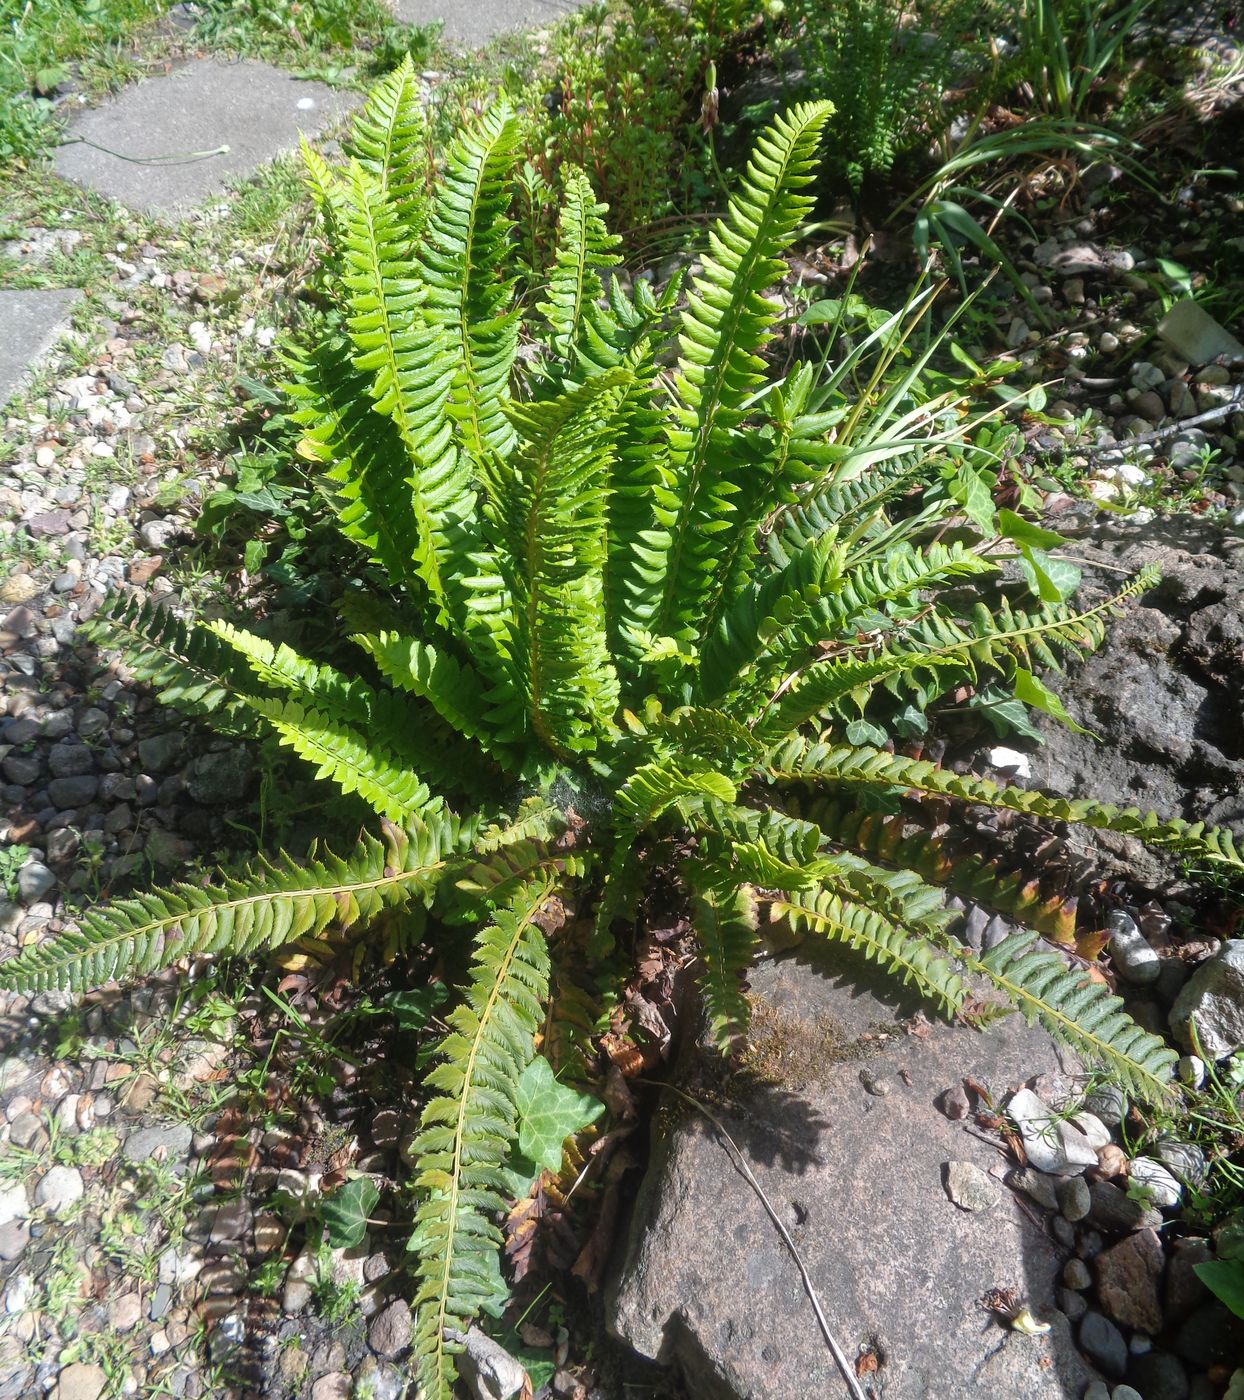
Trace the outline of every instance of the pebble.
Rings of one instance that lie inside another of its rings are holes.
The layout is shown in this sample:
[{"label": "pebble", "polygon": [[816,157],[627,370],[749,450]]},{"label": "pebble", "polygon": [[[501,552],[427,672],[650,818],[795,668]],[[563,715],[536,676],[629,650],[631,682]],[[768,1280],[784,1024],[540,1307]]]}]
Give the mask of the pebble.
[{"label": "pebble", "polygon": [[1091,1286],[1092,1280],[1088,1267],[1083,1261],[1077,1258],[1071,1258],[1064,1267],[1062,1277],[1067,1288],[1079,1292],[1083,1292]]},{"label": "pebble", "polygon": [[1088,1184],[1082,1176],[1061,1179],[1057,1188],[1057,1200],[1063,1216],[1068,1222],[1075,1223],[1084,1219],[1088,1214],[1092,1203]]},{"label": "pebble", "polygon": [[33,904],[54,888],[57,882],[56,876],[40,861],[30,860],[19,869],[17,877],[18,896],[22,903],[28,905]]},{"label": "pebble", "polygon": [[344,1372],[333,1372],[320,1377],[311,1387],[310,1400],[349,1400],[351,1389],[351,1376]]},{"label": "pebble", "polygon": [[18,1180],[5,1185],[0,1183],[0,1226],[26,1220],[31,1212],[29,1199],[24,1181]]},{"label": "pebble", "polygon": [[98,1400],[103,1393],[107,1380],[104,1370],[99,1365],[84,1363],[73,1363],[61,1371],[52,1395],[53,1400]]},{"label": "pebble", "polygon": [[409,1306],[404,1300],[398,1299],[385,1306],[372,1320],[368,1333],[368,1340],[372,1350],[382,1357],[391,1359],[401,1354],[410,1344],[413,1332],[413,1320]]},{"label": "pebble", "polygon": [[1182,1362],[1172,1354],[1155,1350],[1134,1359],[1129,1366],[1128,1374],[1144,1400],[1188,1400],[1190,1388],[1187,1373]]},{"label": "pebble", "polygon": [[944,1169],[944,1182],[947,1195],[955,1205],[968,1212],[976,1213],[988,1210],[997,1204],[999,1197],[997,1186],[981,1168],[970,1162],[953,1160],[946,1163]]},{"label": "pebble", "polygon": [[35,1204],[53,1215],[61,1215],[85,1195],[85,1187],[80,1171],[75,1167],[59,1165],[51,1168],[41,1179],[35,1189]]},{"label": "pebble", "polygon": [[1135,985],[1146,985],[1156,981],[1160,972],[1159,956],[1144,936],[1135,921],[1125,910],[1113,910],[1108,918],[1107,927],[1110,934],[1109,946],[1113,963],[1121,978]]},{"label": "pebble", "polygon": [[1107,1234],[1121,1234],[1144,1228],[1160,1228],[1162,1221],[1161,1212],[1142,1202],[1134,1199],[1109,1181],[1090,1184],[1091,1208],[1087,1221]]},{"label": "pebble", "polygon": [[1006,1109],[1019,1129],[1030,1164],[1039,1170],[1055,1175],[1074,1175],[1097,1163],[1096,1153],[1085,1136],[1069,1123],[1061,1119],[1029,1089],[1021,1089],[1011,1096]]},{"label": "pebble", "polygon": [[1183,1194],[1183,1185],[1163,1163],[1153,1158],[1143,1156],[1132,1159],[1129,1166],[1129,1178],[1133,1186],[1141,1187],[1154,1205],[1160,1209],[1172,1208],[1178,1204]]},{"label": "pebble", "polygon": [[187,1123],[149,1127],[131,1134],[124,1143],[122,1154],[126,1160],[133,1162],[144,1162],[152,1159],[166,1161],[176,1169],[183,1168],[191,1146],[192,1127]]},{"label": "pebble", "polygon": [[1118,1379],[1125,1374],[1128,1358],[1127,1345],[1119,1329],[1101,1313],[1090,1310],[1081,1321],[1079,1334],[1081,1347],[1085,1352],[1107,1376]]},{"label": "pebble", "polygon": [[1161,1242],[1155,1230],[1143,1229],[1132,1234],[1102,1253],[1094,1262],[1097,1287],[1097,1301],[1103,1312],[1118,1325],[1148,1334],[1160,1332],[1163,1321],[1160,1291],[1165,1261]]}]

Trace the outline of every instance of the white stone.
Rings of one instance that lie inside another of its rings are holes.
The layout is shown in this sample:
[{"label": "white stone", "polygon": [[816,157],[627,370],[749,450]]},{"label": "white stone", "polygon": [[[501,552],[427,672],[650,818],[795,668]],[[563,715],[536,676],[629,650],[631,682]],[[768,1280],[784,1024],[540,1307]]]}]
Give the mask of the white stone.
[{"label": "white stone", "polygon": [[1027,778],[1031,776],[1030,756],[1002,745],[992,749],[989,754],[989,759],[991,766],[997,769],[1012,769],[1017,777]]},{"label": "white stone", "polygon": [[7,1186],[0,1186],[0,1226],[28,1218],[31,1213],[30,1204],[25,1184],[19,1180]]},{"label": "white stone", "polygon": [[85,1189],[81,1174],[77,1169],[69,1166],[59,1165],[51,1168],[41,1179],[35,1189],[35,1203],[52,1215],[60,1215],[83,1197]]},{"label": "white stone", "polygon": [[1183,1186],[1167,1167],[1155,1159],[1146,1157],[1136,1157],[1129,1163],[1129,1178],[1132,1183],[1143,1188],[1155,1205],[1161,1208],[1170,1208],[1178,1205],[1183,1193]]},{"label": "white stone", "polygon": [[1006,1109],[1019,1129],[1029,1163],[1040,1171],[1059,1176],[1077,1175],[1088,1168],[1097,1166],[1097,1155],[1086,1136],[1069,1122],[1062,1120],[1030,1090],[1024,1088],[1012,1095]]},{"label": "white stone", "polygon": [[1124,910],[1114,910],[1106,923],[1110,934],[1109,947],[1115,968],[1124,980],[1135,985],[1146,985],[1155,982],[1160,975],[1161,967],[1157,952],[1151,947],[1136,923]]}]

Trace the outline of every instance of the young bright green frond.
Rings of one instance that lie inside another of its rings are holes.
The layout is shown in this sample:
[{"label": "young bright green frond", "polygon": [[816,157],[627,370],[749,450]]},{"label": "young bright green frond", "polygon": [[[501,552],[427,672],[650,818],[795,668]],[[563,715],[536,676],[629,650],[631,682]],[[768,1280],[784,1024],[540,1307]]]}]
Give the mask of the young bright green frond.
[{"label": "young bright green frond", "polygon": [[1037,1021],[1079,1053],[1106,1067],[1114,1081],[1122,1083],[1144,1101],[1159,1103],[1167,1099],[1177,1054],[1160,1038],[1142,1029],[1123,1011],[1123,1002],[1099,983],[1068,968],[1064,961],[1030,934],[1019,931],[980,957],[965,956],[965,964],[997,986],[1030,1022]]},{"label": "young bright green frond", "polygon": [[486,473],[488,526],[514,571],[508,582],[512,605],[499,650],[512,660],[508,693],[497,688],[504,707],[494,712],[499,734],[508,742],[530,732],[558,755],[592,749],[612,726],[620,692],[607,644],[602,581],[605,547],[606,486],[617,427],[617,408],[630,379],[623,369],[595,377],[554,399],[506,407],[521,439],[509,458],[490,461]]},{"label": "young bright green frond", "polygon": [[762,812],[709,799],[701,804],[698,820],[723,839],[729,863],[739,881],[746,881],[763,888],[791,890],[808,887],[825,874],[825,863],[819,855],[823,837],[819,827],[774,810]]},{"label": "young bright green frond", "polygon": [[617,250],[622,240],[608,231],[604,221],[607,206],[597,203],[586,175],[577,166],[564,167],[565,196],[559,219],[557,248],[547,287],[547,299],[537,307],[548,323],[550,351],[571,367],[588,308],[602,296],[601,269],[613,267],[619,262]]},{"label": "young bright green frond", "polygon": [[510,223],[506,216],[510,195],[509,179],[515,159],[518,128],[513,112],[502,101],[459,134],[449,150],[417,256],[427,294],[426,318],[439,330],[438,351],[450,383],[451,415],[469,456],[479,465],[493,451],[504,455],[513,445],[514,433],[503,411],[510,398],[509,378],[517,347],[518,313],[512,306],[514,281],[509,269]]},{"label": "young bright green frond", "polygon": [[51,942],[26,949],[0,966],[0,987],[33,992],[49,989],[83,991],[117,979],[143,977],[182,959],[205,955],[224,957],[243,956],[320,933],[333,923],[347,929],[366,924],[385,909],[430,898],[451,857],[461,845],[464,835],[455,819],[435,814],[405,830],[386,826],[382,841],[365,835],[346,859],[325,853],[305,859],[260,860],[240,874],[209,885],[183,883],[97,906],[83,917],[78,929],[64,932]]},{"label": "young bright green frond", "polygon": [[327,483],[322,492],[336,512],[339,529],[386,571],[393,584],[409,584],[417,580],[416,563],[420,549],[407,450],[394,420],[374,413],[369,402],[370,378],[354,367],[347,342],[339,336],[331,336],[287,357],[294,378],[283,386],[295,406],[290,416],[305,429],[299,454],[323,465]]},{"label": "young bright green frond", "polygon": [[755,956],[757,920],[754,895],[731,873],[729,853],[722,848],[713,855],[699,855],[684,862],[683,869],[690,889],[692,917],[704,961],[699,980],[714,1041],[725,1050],[748,1027],[749,1007],[744,991],[744,978]]},{"label": "young bright green frond", "polygon": [[415,525],[415,563],[445,625],[459,618],[453,587],[466,566],[465,549],[458,537],[474,515],[467,463],[458,452],[446,403],[455,378],[453,338],[443,325],[432,322],[422,308],[428,292],[418,279],[409,241],[396,209],[375,179],[355,164],[349,181],[344,235],[350,335],[355,347],[355,367],[371,375],[375,411],[393,420],[407,452]]},{"label": "young bright green frond", "polygon": [[405,233],[416,235],[420,221],[420,206],[425,176],[424,159],[427,125],[413,61],[407,53],[398,67],[375,83],[362,109],[354,116],[348,150],[379,182],[387,197],[400,212]]},{"label": "young bright green frond", "polygon": [[281,742],[315,767],[317,777],[331,779],[345,795],[356,793],[378,813],[394,822],[403,823],[443,808],[442,797],[433,794],[419,774],[408,767],[376,738],[318,710],[292,700],[248,699],[246,703],[270,725]]},{"label": "young bright green frond", "polygon": [[516,766],[517,756],[492,743],[491,733],[481,721],[485,710],[485,686],[475,669],[432,645],[396,632],[384,632],[376,635],[358,634],[351,638],[375,660],[382,674],[397,687],[428,700],[442,718],[459,733],[476,741],[506,767]]},{"label": "young bright green frond", "polygon": [[958,1013],[968,990],[950,962],[937,954],[923,937],[909,934],[905,928],[863,904],[824,889],[810,892],[797,891],[777,899],[772,906],[775,914],[787,916],[793,928],[804,929],[861,950],[868,959],[881,964],[950,1017]]},{"label": "young bright green frond", "polygon": [[776,121],[760,138],[737,193],[730,200],[727,213],[712,229],[701,275],[695,279],[683,320],[676,382],[678,428],[672,433],[673,469],[657,495],[659,547],[667,549],[661,613],[654,631],[697,643],[710,601],[725,582],[717,576],[739,525],[733,500],[740,490],[737,430],[746,416],[746,404],[764,378],[758,353],[769,337],[780,307],[764,294],[784,270],[779,257],[811,207],[811,199],[799,193],[813,178],[815,153],[820,134],[833,109],[830,103],[800,104]]},{"label": "young bright green frond", "polygon": [[992,781],[941,769],[927,761],[910,759],[864,747],[845,747],[793,738],[775,748],[763,768],[777,782],[829,782],[836,785],[861,786],[955,798],[970,804],[1019,811],[1040,819],[1072,822],[1134,836],[1159,849],[1244,869],[1244,852],[1229,831],[1176,819],[1161,819],[1157,815],[1086,799],[1068,799],[1013,787],[1000,787]]},{"label": "young bright green frond", "polygon": [[427,1194],[416,1215],[416,1228],[409,1247],[418,1253],[415,1342],[421,1394],[427,1400],[449,1400],[456,1377],[451,1348],[445,1336],[446,1328],[463,1329],[495,1295],[496,1257],[502,1237],[491,1217],[505,1208],[508,1191],[501,1169],[516,1131],[515,1091],[520,1074],[531,1059],[548,989],[549,957],[537,918],[554,885],[547,875],[523,884],[479,936],[466,998],[448,1017],[452,1029],[439,1048],[439,1061],[426,1078],[434,1094],[425,1108],[415,1150],[420,1163],[415,1187]]},{"label": "young bright green frond", "polygon": [[262,729],[243,702],[245,696],[262,694],[262,687],[230,647],[205,629],[181,622],[171,610],[115,593],[107,595],[95,616],[81,626],[83,633],[93,641],[125,649],[127,662],[138,680],[153,687],[163,702],[191,715],[203,717],[224,734],[253,735]]}]

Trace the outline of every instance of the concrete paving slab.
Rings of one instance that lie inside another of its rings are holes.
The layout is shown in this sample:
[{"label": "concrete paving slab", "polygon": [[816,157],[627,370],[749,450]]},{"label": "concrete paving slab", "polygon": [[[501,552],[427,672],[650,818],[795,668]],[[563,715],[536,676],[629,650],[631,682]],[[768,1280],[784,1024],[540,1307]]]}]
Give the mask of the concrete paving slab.
[{"label": "concrete paving slab", "polygon": [[244,176],[277,155],[296,146],[299,133],[314,134],[360,100],[359,95],[300,80],[266,64],[250,61],[232,63],[213,58],[196,60],[166,75],[143,80],[72,122],[67,143],[56,151],[56,173],[136,210],[157,214],[182,214],[223,189],[229,177]]},{"label": "concrete paving slab", "polygon": [[80,290],[0,291],[0,405],[6,403],[34,361],[48,349],[67,326],[72,308],[84,295]]},{"label": "concrete paving slab", "polygon": [[395,0],[396,18],[408,24],[427,24],[442,20],[445,41],[459,47],[478,47],[499,34],[549,25],[580,7],[587,0]]}]

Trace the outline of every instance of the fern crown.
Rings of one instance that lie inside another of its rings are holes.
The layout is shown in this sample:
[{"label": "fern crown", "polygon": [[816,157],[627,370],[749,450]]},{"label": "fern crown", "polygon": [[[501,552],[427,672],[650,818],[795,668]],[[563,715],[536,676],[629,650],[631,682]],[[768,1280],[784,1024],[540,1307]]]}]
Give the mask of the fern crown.
[{"label": "fern crown", "polygon": [[[1155,843],[1238,868],[1242,856],[1226,834],[966,779],[887,751],[885,732],[918,732],[928,707],[960,691],[995,689],[1055,704],[1035,675],[1098,644],[1108,619],[1148,578],[1090,610],[1076,610],[1038,573],[1035,597],[1002,576],[991,502],[970,504],[977,526],[938,536],[969,473],[984,481],[993,452],[912,405],[915,369],[857,401],[849,376],[796,362],[775,380],[765,358],[783,313],[770,291],[810,206],[808,189],[829,104],[797,105],[765,132],[687,287],[626,283],[604,213],[582,172],[568,172],[555,254],[536,291],[521,294],[508,215],[517,148],[515,116],[501,103],[459,134],[434,181],[426,176],[417,86],[409,62],[381,84],[363,111],[344,170],[308,156],[309,183],[322,215],[340,306],[325,336],[289,354],[291,413],[336,523],[373,584],[344,591],[336,652],[309,657],[231,624],[187,625],[164,613],[115,600],[98,628],[168,700],[239,735],[265,733],[375,812],[381,827],[349,856],[263,862],[212,887],[180,886],[113,903],[59,942],[28,950],[0,970],[6,986],[74,988],[197,953],[251,952],[366,924],[401,906],[434,938],[426,909],[480,923],[473,961],[429,1088],[417,1149],[418,1348],[422,1395],[441,1400],[454,1385],[453,1336],[499,1296],[495,1214],[511,1196],[516,1083],[540,1045],[565,1079],[588,1072],[592,1016],[562,1019],[558,1007],[608,1004],[590,972],[621,976],[619,934],[642,918],[649,857],[678,870],[701,944],[703,997],[713,1033],[726,1044],[747,1025],[746,979],[762,914],[863,951],[952,1015],[972,1013],[967,978],[976,976],[1151,1098],[1165,1094],[1173,1055],[1123,1016],[1116,1001],[1026,934],[978,957],[956,942],[936,884],[952,877],[919,810],[924,797],[1130,830]],[[589,946],[549,936],[591,894]],[[1012,890],[1011,908],[1041,924],[1040,900]],[[977,865],[978,894],[1008,894]],[[872,340],[879,353],[894,343],[896,320]]]}]

